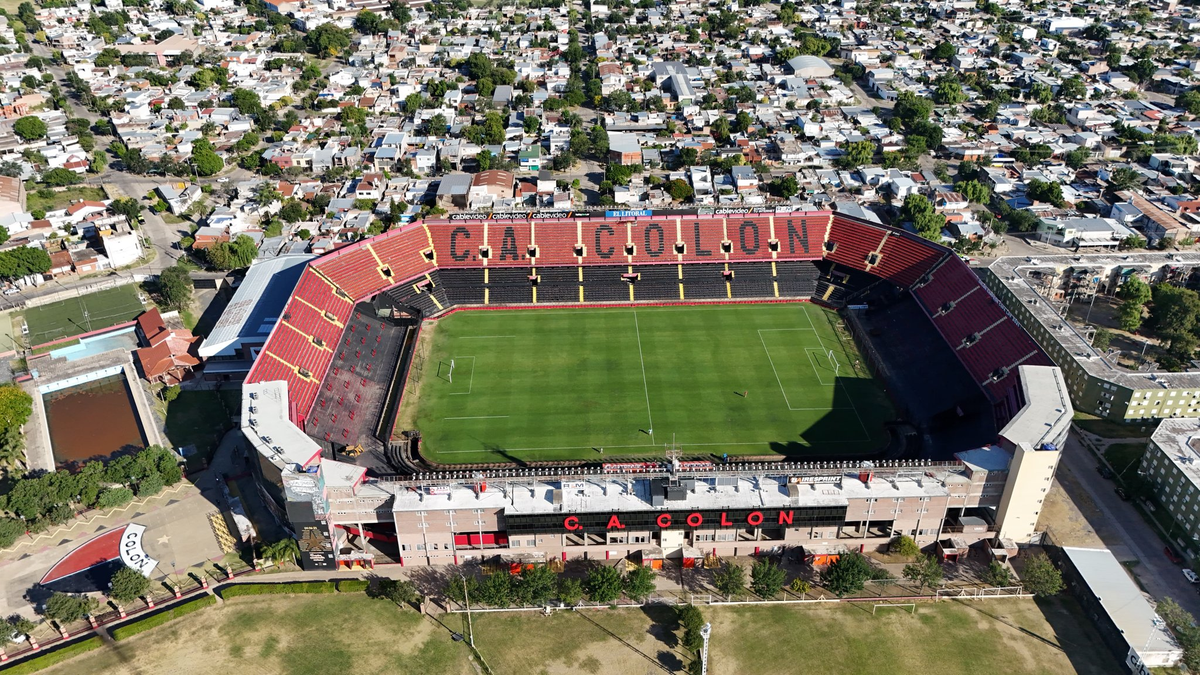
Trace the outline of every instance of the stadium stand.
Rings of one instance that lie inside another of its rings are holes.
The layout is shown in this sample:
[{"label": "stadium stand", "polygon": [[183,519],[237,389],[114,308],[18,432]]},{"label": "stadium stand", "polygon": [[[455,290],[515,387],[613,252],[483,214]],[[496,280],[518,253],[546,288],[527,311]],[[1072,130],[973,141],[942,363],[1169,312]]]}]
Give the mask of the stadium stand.
[{"label": "stadium stand", "polygon": [[947,249],[906,232],[824,211],[776,214],[656,214],[626,218],[563,213],[544,219],[522,214],[499,214],[492,218],[464,214],[458,218],[413,223],[338,249],[309,263],[246,382],[282,380],[288,384],[290,418],[300,426],[311,418],[324,423],[313,407],[322,385],[344,386],[344,372],[333,356],[352,347],[361,352],[369,341],[364,329],[349,320],[355,306],[380,295],[419,318],[445,312],[454,306],[741,300],[785,298],[810,299],[839,309],[884,279],[910,294],[997,412],[997,418],[1020,407],[1017,365],[1048,365],[1050,360],[998,304],[967,265]]}]

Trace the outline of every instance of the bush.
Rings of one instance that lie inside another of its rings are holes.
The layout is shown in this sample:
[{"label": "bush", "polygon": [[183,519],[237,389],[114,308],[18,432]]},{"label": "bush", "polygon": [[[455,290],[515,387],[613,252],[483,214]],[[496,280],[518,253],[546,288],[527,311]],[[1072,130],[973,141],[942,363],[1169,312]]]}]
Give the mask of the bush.
[{"label": "bush", "polygon": [[100,509],[108,509],[123,506],[133,500],[135,494],[128,488],[123,487],[119,488],[105,488],[99,495],[95,506]]},{"label": "bush", "polygon": [[26,530],[24,522],[14,518],[4,517],[0,519],[0,548],[6,548],[12,545]]},{"label": "bush", "polygon": [[370,585],[370,581],[359,579],[349,579],[345,580],[339,580],[335,583],[337,591],[343,593],[362,592],[366,592]]},{"label": "bush", "polygon": [[114,641],[120,641],[133,636],[209,606],[216,604],[217,600],[215,596],[207,594],[199,598],[176,605],[150,616],[118,627],[110,630],[110,634]]},{"label": "bush", "polygon": [[792,581],[789,587],[792,592],[803,595],[809,593],[811,590],[811,584],[805,580],[797,578]]},{"label": "bush", "polygon": [[25,660],[20,663],[10,667],[4,671],[5,675],[24,675],[40,671],[84,653],[103,647],[103,642],[99,636],[94,636],[86,639]]},{"label": "bush", "polygon": [[889,548],[891,552],[904,557],[913,558],[920,554],[920,548],[912,538],[905,535],[901,535],[891,541]]},{"label": "bush", "polygon": [[138,571],[124,565],[112,577],[109,596],[118,603],[126,603],[131,602],[146,593],[150,584],[150,580]]},{"label": "bush", "polygon": [[224,588],[220,592],[221,598],[227,598],[241,596],[287,594],[318,594],[333,593],[338,590],[336,582],[330,581],[320,581],[318,582],[277,583],[258,583],[236,584]]},{"label": "bush", "polygon": [[137,485],[137,493],[138,497],[148,497],[159,493],[164,488],[164,482],[160,474],[156,472],[148,475],[141,479]]}]

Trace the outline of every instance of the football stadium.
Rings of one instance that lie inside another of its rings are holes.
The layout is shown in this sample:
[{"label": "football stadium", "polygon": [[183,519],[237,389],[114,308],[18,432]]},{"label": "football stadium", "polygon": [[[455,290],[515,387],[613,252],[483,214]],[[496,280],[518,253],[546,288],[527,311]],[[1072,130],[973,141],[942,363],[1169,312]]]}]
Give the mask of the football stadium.
[{"label": "football stadium", "polygon": [[[1040,504],[1016,478],[1022,465],[1027,482],[1051,476],[1071,413],[1059,371],[961,259],[948,249],[905,232],[833,212],[628,212],[467,214],[415,222],[309,261],[245,381],[242,429],[259,454],[263,488],[298,534],[308,565],[442,564],[493,552],[560,558],[641,554],[645,560],[680,558],[800,545],[815,554],[884,541],[903,531],[926,543],[944,539],[947,557],[983,541],[1003,552],[1031,534]],[[895,493],[885,518],[876,513],[880,483]],[[448,511],[448,523],[426,521],[431,509]],[[456,510],[468,507],[476,518],[455,520]]]}]

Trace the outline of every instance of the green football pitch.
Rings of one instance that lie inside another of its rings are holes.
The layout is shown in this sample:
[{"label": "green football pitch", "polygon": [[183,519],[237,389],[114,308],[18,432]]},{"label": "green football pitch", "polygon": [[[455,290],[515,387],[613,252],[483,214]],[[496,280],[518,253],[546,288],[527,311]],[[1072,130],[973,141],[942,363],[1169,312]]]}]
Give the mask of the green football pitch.
[{"label": "green football pitch", "polygon": [[85,295],[72,297],[46,305],[30,308],[25,313],[25,320],[29,328],[28,341],[33,346],[59,339],[105,328],[134,319],[145,310],[141,302],[136,285],[124,285]]},{"label": "green football pitch", "polygon": [[425,324],[402,404],[397,429],[420,429],[424,457],[442,463],[568,460],[605,460],[630,457],[661,458],[666,445],[676,442],[685,456],[734,455],[853,456],[874,452],[887,442],[883,423],[894,415],[886,393],[867,371],[837,314],[807,303],[621,308],[465,311]]}]

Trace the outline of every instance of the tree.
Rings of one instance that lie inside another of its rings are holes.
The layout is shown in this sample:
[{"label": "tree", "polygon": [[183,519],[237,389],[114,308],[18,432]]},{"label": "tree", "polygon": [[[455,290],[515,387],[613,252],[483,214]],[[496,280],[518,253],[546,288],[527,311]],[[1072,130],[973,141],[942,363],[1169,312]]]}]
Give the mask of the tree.
[{"label": "tree", "polygon": [[682,179],[677,178],[668,182],[665,188],[667,193],[676,201],[683,201],[691,198],[694,194],[694,190],[688,182]]},{"label": "tree", "polygon": [[1096,331],[1093,337],[1092,346],[1099,351],[1104,351],[1108,349],[1111,343],[1113,333],[1107,329],[1099,328]]},{"label": "tree", "polygon": [[1111,172],[1109,180],[1110,187],[1114,190],[1127,190],[1140,183],[1142,179],[1142,175],[1134,169],[1127,167],[1119,167]]},{"label": "tree", "polygon": [[23,141],[30,141],[42,138],[47,134],[47,126],[40,118],[32,116],[27,116],[19,119],[13,124],[13,130]]},{"label": "tree", "polygon": [[48,253],[43,249],[24,246],[5,251],[0,251],[0,278],[11,279],[21,278],[34,274],[43,274],[49,271],[51,263]]},{"label": "tree", "polygon": [[293,223],[301,221],[308,217],[308,210],[304,203],[293,199],[284,204],[279,215],[285,222]]},{"label": "tree", "polygon": [[995,587],[1007,587],[1012,585],[1012,576],[1011,571],[1006,565],[995,560],[991,560],[981,579],[985,584]]},{"label": "tree", "polygon": [[751,569],[751,589],[762,598],[769,599],[778,594],[783,587],[786,579],[786,572],[776,564],[767,558],[763,558],[755,563]]},{"label": "tree", "polygon": [[88,596],[56,592],[46,601],[43,612],[46,617],[62,625],[68,624],[82,619],[96,610],[99,605],[98,601]]},{"label": "tree", "polygon": [[967,99],[967,97],[958,81],[953,79],[944,79],[938,83],[934,91],[933,100],[937,103],[943,105],[958,105]]},{"label": "tree", "polygon": [[142,212],[143,207],[139,200],[129,197],[114,199],[109,205],[109,209],[115,213],[126,217],[127,221],[134,222]]},{"label": "tree", "polygon": [[1087,96],[1087,88],[1080,76],[1076,75],[1063,80],[1057,93],[1058,98],[1072,101],[1082,99]]},{"label": "tree", "polygon": [[1070,151],[1064,155],[1064,160],[1069,167],[1073,169],[1078,170],[1082,168],[1090,158],[1090,153],[1086,148],[1082,146]]},{"label": "tree", "polygon": [[305,43],[309,51],[321,58],[336,56],[350,46],[351,40],[348,31],[339,28],[331,23],[325,23],[310,31],[305,36]]},{"label": "tree", "polygon": [[32,412],[32,397],[20,387],[12,383],[0,384],[0,430],[19,429],[25,424]]},{"label": "tree", "polygon": [[713,581],[716,588],[722,595],[728,598],[745,592],[746,587],[745,570],[740,565],[731,562],[724,565],[714,574]]},{"label": "tree", "polygon": [[1037,597],[1048,597],[1059,593],[1064,587],[1061,573],[1044,553],[1038,553],[1028,558],[1025,563],[1021,579],[1022,583],[1026,590],[1032,593]]},{"label": "tree", "polygon": [[588,572],[584,586],[588,596],[593,601],[599,603],[611,603],[620,597],[623,587],[621,573],[614,567],[600,565],[592,568]]},{"label": "tree", "polygon": [[852,593],[862,590],[866,581],[872,577],[872,569],[870,564],[864,556],[856,552],[852,552],[841,556],[827,567],[821,575],[822,585],[840,597]]},{"label": "tree", "polygon": [[642,602],[654,592],[655,588],[655,578],[653,570],[647,567],[639,566],[627,574],[624,581],[624,586],[625,594],[630,598],[638,602]]},{"label": "tree", "polygon": [[921,552],[920,548],[912,538],[906,535],[902,535],[890,541],[890,552],[904,557],[911,558],[918,556]]},{"label": "tree", "polygon": [[1029,181],[1026,186],[1026,193],[1029,198],[1034,201],[1045,202],[1060,206],[1065,203],[1062,194],[1062,188],[1059,183],[1034,179]]},{"label": "tree", "polygon": [[452,576],[445,586],[444,595],[449,599],[462,605],[465,605],[467,600],[477,596],[479,585],[478,580],[473,576]]},{"label": "tree", "polygon": [[353,24],[354,28],[358,31],[365,34],[374,34],[382,32],[381,28],[382,20],[380,16],[368,10],[363,10],[358,13],[355,18]]},{"label": "tree", "polygon": [[985,204],[990,200],[991,190],[987,185],[976,180],[972,179],[967,181],[958,183],[955,187],[956,191],[961,193],[970,203]]},{"label": "tree", "polygon": [[841,167],[847,169],[855,169],[861,166],[868,165],[873,161],[876,148],[874,141],[865,140],[863,141],[849,142],[842,146],[843,156],[839,158],[838,162]]},{"label": "tree", "polygon": [[41,181],[48,186],[55,187],[61,187],[78,184],[82,180],[79,175],[73,171],[63,168],[54,168],[42,174]]},{"label": "tree", "polygon": [[910,128],[919,122],[928,121],[933,109],[933,103],[928,99],[916,95],[909,91],[899,93],[893,108],[893,114],[906,128]]},{"label": "tree", "polygon": [[1176,97],[1174,105],[1185,110],[1192,115],[1200,115],[1200,90],[1194,89],[1190,89]]},{"label": "tree", "polygon": [[570,578],[560,578],[558,584],[557,594],[559,599],[565,606],[576,606],[582,599],[584,595],[584,591],[583,586],[578,579]]},{"label": "tree", "polygon": [[918,193],[914,193],[906,196],[900,212],[901,219],[912,222],[915,230],[920,236],[933,241],[938,241],[941,236],[941,232],[945,219],[943,215],[936,213],[931,202],[925,196]]},{"label": "tree", "polygon": [[261,100],[259,94],[255,91],[243,88],[236,88],[231,95],[231,103],[239,112],[245,115],[256,115],[260,113],[262,109]]},{"label": "tree", "polygon": [[948,41],[943,41],[930,51],[929,58],[936,60],[947,60],[953,57],[957,52],[956,46]]},{"label": "tree", "polygon": [[205,139],[199,139],[193,144],[192,157],[197,172],[199,176],[206,177],[211,176],[221,171],[224,167],[224,161],[217,155],[211,142]]},{"label": "tree", "polygon": [[531,605],[540,605],[554,595],[558,586],[558,576],[548,565],[540,564],[523,569],[518,578],[515,591],[515,596],[522,604]]},{"label": "tree", "polygon": [[398,605],[414,605],[420,600],[420,596],[414,584],[410,581],[393,579],[381,576],[376,582],[374,587],[368,589],[368,596],[374,599],[388,600]]},{"label": "tree", "polygon": [[149,587],[150,580],[140,572],[124,565],[112,577],[109,595],[116,603],[125,604],[131,602],[145,594]]},{"label": "tree", "polygon": [[164,304],[167,308],[186,312],[191,303],[194,284],[187,269],[179,263],[162,271],[159,276],[159,289]]},{"label": "tree", "polygon": [[1142,324],[1142,315],[1144,306],[1152,298],[1152,292],[1149,286],[1138,277],[1131,274],[1118,290],[1117,295],[1122,301],[1120,309],[1120,327],[1126,331],[1136,331]]},{"label": "tree", "polygon": [[1152,304],[1150,311],[1150,320],[1156,330],[1165,334],[1178,334],[1190,332],[1197,326],[1197,316],[1200,312],[1200,295],[1195,291],[1166,284],[1157,284],[1151,290]]},{"label": "tree", "polygon": [[604,158],[608,156],[609,148],[609,137],[605,128],[599,125],[594,125],[588,133],[588,138],[592,152],[597,158]]},{"label": "tree", "polygon": [[924,555],[914,562],[903,566],[902,575],[908,580],[919,583],[921,591],[927,586],[932,587],[939,585],[943,578],[943,569],[935,557],[930,555]]},{"label": "tree", "polygon": [[479,584],[478,593],[472,594],[472,598],[477,598],[479,602],[494,608],[505,608],[510,605],[513,597],[513,591],[512,576],[505,570],[485,576],[483,582]]},{"label": "tree", "polygon": [[277,565],[285,563],[294,563],[300,553],[297,541],[293,538],[284,536],[286,537],[276,541],[262,545],[261,553],[263,558],[274,561]]}]

